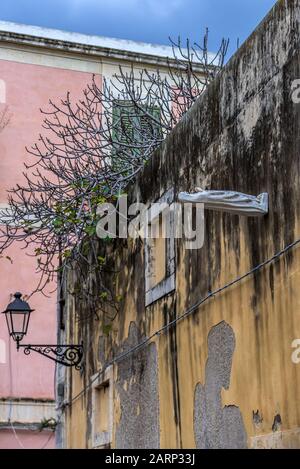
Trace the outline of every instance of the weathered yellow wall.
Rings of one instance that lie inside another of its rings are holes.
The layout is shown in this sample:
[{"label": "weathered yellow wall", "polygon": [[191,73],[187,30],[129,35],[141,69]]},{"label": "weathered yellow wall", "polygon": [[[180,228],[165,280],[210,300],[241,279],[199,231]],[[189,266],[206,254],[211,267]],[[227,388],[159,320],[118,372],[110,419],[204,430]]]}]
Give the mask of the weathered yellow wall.
[{"label": "weathered yellow wall", "polygon": [[[116,293],[122,297],[121,307],[104,342],[106,358],[99,360],[99,337],[103,335],[101,321],[90,320],[84,327],[76,321],[74,311],[69,307],[69,326],[74,328],[70,338],[74,342],[82,337],[88,349],[84,376],[72,372],[68,398],[72,398],[89,382],[89,378],[108,361],[113,349],[114,357],[122,352],[123,343],[130,343],[129,331],[134,325],[144,338],[152,335],[175,316],[179,316],[201,298],[267,259],[300,236],[299,108],[291,100],[288,85],[300,75],[299,44],[300,5],[298,1],[291,2],[282,0],[232,59],[223,73],[177,127],[154,157],[130,193],[131,199],[152,203],[172,186],[177,194],[181,190],[189,190],[198,185],[214,189],[229,189],[257,195],[265,190],[270,195],[270,212],[268,217],[251,219],[206,211],[205,243],[201,250],[187,252],[181,239],[176,242],[176,290],[145,309],[144,298],[144,245],[142,241],[116,242],[110,249],[118,271]],[[235,406],[240,410],[249,447],[300,447],[300,366],[292,362],[292,341],[300,337],[300,248],[296,247],[256,273],[216,295],[172,328],[153,339],[157,353],[159,422],[156,427],[161,448],[195,448],[194,416],[195,412],[194,397],[197,383],[206,384],[205,369],[208,357],[207,339],[213,327],[224,321],[233,329],[235,341],[229,389],[222,389],[222,406]],[[66,447],[91,447],[91,391],[87,392],[66,410]],[[127,393],[135,387],[137,374],[126,381],[123,367],[115,363],[114,433],[113,446],[124,444],[118,429],[122,428],[122,402],[118,382]],[[142,401],[145,391],[142,387],[141,401],[132,403],[137,417],[145,414],[145,427],[149,418]],[[274,420],[279,414],[282,424],[274,428]],[[140,361],[145,362],[150,348]],[[258,411],[258,420],[252,417]]]},{"label": "weathered yellow wall", "polygon": [[[159,388],[161,448],[190,448],[195,446],[193,425],[194,399],[194,392],[197,382],[205,383],[205,365],[207,358],[207,336],[213,326],[224,320],[234,329],[236,343],[229,390],[223,390],[223,405],[236,405],[241,409],[250,447],[252,443],[251,438],[257,435],[269,434],[273,439],[272,430],[275,415],[280,413],[282,420],[282,431],[299,428],[295,444],[299,445],[300,409],[299,395],[300,381],[300,366],[293,363],[291,359],[292,351],[291,344],[294,339],[300,337],[300,292],[298,287],[300,279],[300,252],[296,248],[292,264],[288,268],[284,257],[276,263],[276,274],[274,280],[274,298],[272,299],[270,288],[270,270],[267,266],[260,275],[262,279],[262,297],[254,312],[251,301],[255,292],[252,277],[230,288],[209,301],[188,318],[179,323],[176,328],[176,343],[178,374],[178,384],[180,399],[180,430],[174,420],[174,398],[173,391],[174,379],[172,371],[174,357],[170,354],[169,335],[161,335],[156,340],[159,352]],[[85,447],[87,426],[87,398],[81,398],[72,405],[67,427],[67,435],[68,447]],[[184,312],[185,299],[184,295],[186,279],[183,265],[177,272],[176,298],[179,312]],[[149,336],[163,325],[161,302],[157,302],[149,314]],[[235,255],[232,251],[230,256],[226,256],[226,269],[220,278],[219,285],[223,285],[237,276],[238,272],[234,267]],[[129,323],[138,319],[133,302],[128,295],[125,310],[126,321],[124,331],[128,331]],[[82,389],[82,382],[76,371],[73,375],[73,395]],[[253,422],[252,413],[258,410],[263,419],[257,428]],[[118,424],[120,411],[118,395],[115,395],[115,423]],[[239,273],[246,272],[250,266],[245,261]],[[247,259],[247,250],[245,246],[240,258]],[[290,432],[287,444],[295,438],[294,432]],[[95,368],[102,368],[99,361]]]}]

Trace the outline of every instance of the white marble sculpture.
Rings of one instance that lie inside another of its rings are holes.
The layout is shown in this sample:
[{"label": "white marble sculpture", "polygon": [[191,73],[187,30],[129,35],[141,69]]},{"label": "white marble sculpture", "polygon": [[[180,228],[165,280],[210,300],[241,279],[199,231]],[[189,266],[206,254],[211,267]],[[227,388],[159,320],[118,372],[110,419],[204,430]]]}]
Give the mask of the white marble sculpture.
[{"label": "white marble sculpture", "polygon": [[268,193],[263,193],[257,196],[255,196],[233,191],[209,190],[203,190],[197,187],[195,193],[180,192],[178,196],[179,202],[186,203],[202,203],[206,209],[211,209],[213,210],[230,212],[235,214],[247,216],[262,216],[268,214]]}]

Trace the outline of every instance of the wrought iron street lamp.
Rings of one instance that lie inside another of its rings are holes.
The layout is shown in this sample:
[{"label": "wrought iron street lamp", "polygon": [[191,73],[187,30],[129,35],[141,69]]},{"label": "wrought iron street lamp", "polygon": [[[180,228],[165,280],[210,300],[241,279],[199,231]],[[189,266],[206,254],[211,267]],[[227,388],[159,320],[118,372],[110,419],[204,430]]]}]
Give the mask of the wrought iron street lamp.
[{"label": "wrought iron street lamp", "polygon": [[33,351],[38,353],[60,364],[71,367],[73,366],[77,369],[81,369],[81,363],[83,356],[83,345],[63,345],[57,344],[53,345],[45,344],[41,345],[19,344],[27,333],[30,316],[33,311],[27,302],[21,299],[23,295],[18,291],[14,296],[15,298],[7,307],[5,311],[1,314],[5,314],[8,328],[9,334],[17,344],[17,350],[23,347],[25,355],[29,355]]}]

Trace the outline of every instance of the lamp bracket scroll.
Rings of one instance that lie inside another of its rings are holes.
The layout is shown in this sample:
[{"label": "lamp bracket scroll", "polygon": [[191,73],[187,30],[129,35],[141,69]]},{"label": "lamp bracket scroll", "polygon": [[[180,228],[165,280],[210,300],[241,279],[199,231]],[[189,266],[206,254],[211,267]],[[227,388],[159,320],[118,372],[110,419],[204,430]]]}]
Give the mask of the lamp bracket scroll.
[{"label": "lamp bracket scroll", "polygon": [[45,344],[41,345],[37,344],[32,345],[30,344],[21,344],[17,343],[17,349],[22,348],[24,349],[24,354],[29,355],[32,351],[44,356],[62,365],[69,367],[75,367],[76,370],[80,370],[83,368],[80,364],[82,360],[83,356],[83,345],[69,345]]},{"label": "lamp bracket scroll", "polygon": [[25,355],[30,355],[32,351],[48,358],[55,362],[68,367],[74,367],[78,370],[82,369],[81,363],[82,361],[84,352],[83,343],[74,345],[75,344],[64,345],[66,344],[22,344],[20,343],[26,335],[28,330],[29,321],[31,314],[34,310],[30,308],[29,304],[22,299],[22,295],[19,291],[14,294],[14,300],[8,304],[7,309],[1,313],[5,315],[9,334],[16,343],[18,349],[23,348]]}]

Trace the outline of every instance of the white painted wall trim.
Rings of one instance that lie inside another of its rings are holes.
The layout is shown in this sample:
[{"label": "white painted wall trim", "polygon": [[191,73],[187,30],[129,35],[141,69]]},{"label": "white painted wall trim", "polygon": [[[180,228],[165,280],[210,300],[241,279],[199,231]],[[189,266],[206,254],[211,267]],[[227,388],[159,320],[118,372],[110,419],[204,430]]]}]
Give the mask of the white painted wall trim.
[{"label": "white painted wall trim", "polygon": [[52,53],[46,50],[20,47],[1,43],[0,41],[0,60],[13,61],[19,63],[48,67],[70,70],[91,73],[101,74],[102,68],[100,61],[92,58],[91,59],[85,56],[72,56],[68,54],[58,54]]},{"label": "white painted wall trim", "polygon": [[253,449],[298,449],[300,446],[300,427],[298,427],[290,430],[278,431],[266,434],[250,437],[250,448]]},{"label": "white painted wall trim", "polygon": [[[99,375],[98,373],[91,377],[92,387],[92,444],[93,448],[100,448],[106,447],[112,443],[113,427],[113,407],[114,385],[113,364],[105,370],[104,374]],[[108,431],[97,432],[97,423],[95,419],[97,418],[97,405],[100,404],[96,402],[97,396],[97,390],[103,385],[108,384],[109,388],[109,404],[108,415],[109,413]]]},{"label": "white painted wall trim", "polygon": [[[10,44],[15,44],[19,46],[33,46],[35,47],[53,49],[57,51],[63,51],[75,54],[88,55],[96,57],[109,58],[119,61],[123,61],[136,62],[140,64],[149,64],[168,67],[169,63],[168,58],[173,62],[173,52],[171,47],[166,45],[159,45],[127,40],[81,34],[52,29],[14,23],[0,21],[0,42]],[[204,69],[200,63],[198,72]],[[211,54],[212,61],[215,54]]]},{"label": "white painted wall trim", "polygon": [[40,423],[44,419],[56,418],[55,401],[35,401],[31,400],[1,399],[0,402],[0,424],[8,423],[10,420],[12,423],[31,424]]},{"label": "white painted wall trim", "polygon": [[[175,273],[176,269],[175,260],[175,236],[166,239],[166,249],[167,275],[165,279],[158,284],[151,288],[150,286],[151,282],[151,246],[152,248],[151,238],[145,237],[145,249],[144,253],[145,261],[145,305],[146,307],[173,291],[176,287],[176,282]],[[159,200],[156,201],[157,204],[162,204],[166,203],[170,206],[174,201],[174,189],[170,188]],[[159,205],[156,205],[148,209],[148,223],[159,217],[160,213]],[[175,235],[174,215],[171,210],[170,215],[170,232]]]}]

